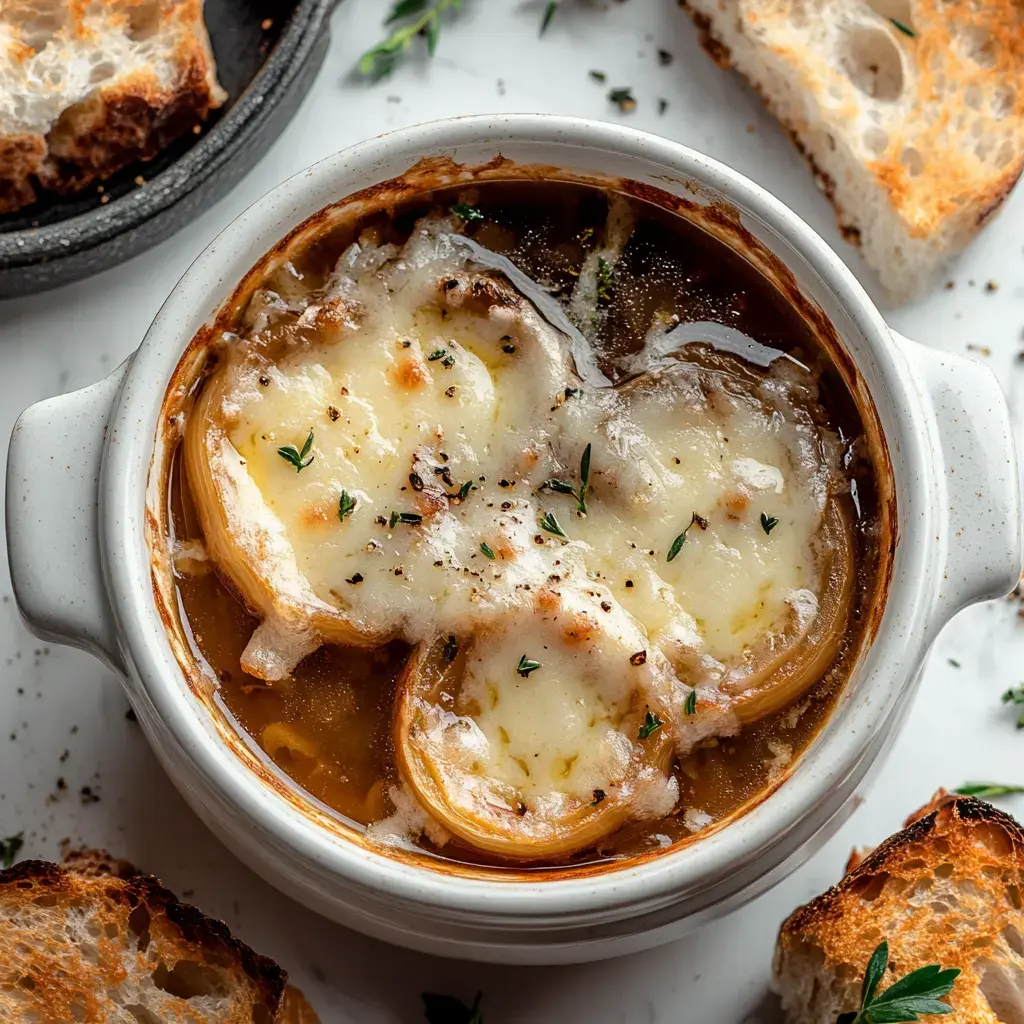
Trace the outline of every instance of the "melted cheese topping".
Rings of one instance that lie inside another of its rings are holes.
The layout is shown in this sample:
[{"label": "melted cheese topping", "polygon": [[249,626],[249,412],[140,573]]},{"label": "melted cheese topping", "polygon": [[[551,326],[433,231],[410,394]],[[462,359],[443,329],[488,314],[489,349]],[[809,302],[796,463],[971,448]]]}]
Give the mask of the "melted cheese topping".
[{"label": "melted cheese topping", "polygon": [[[468,778],[486,779],[487,793],[542,817],[638,779],[637,709],[656,705],[680,750],[706,735],[735,731],[739,697],[770,682],[779,659],[813,641],[827,610],[831,632],[843,626],[850,565],[829,550],[848,551],[829,499],[836,475],[836,443],[816,422],[816,396],[810,376],[783,360],[764,373],[705,346],[690,346],[620,387],[598,387],[579,378],[573,329],[547,321],[504,275],[481,267],[453,240],[449,221],[423,220],[402,252],[365,237],[345,254],[324,293],[287,302],[267,292],[256,296],[246,337],[227,337],[222,365],[207,384],[186,438],[186,459],[210,552],[264,619],[242,660],[247,670],[271,679],[284,677],[298,660],[325,640],[376,644],[396,635],[415,642],[446,634],[474,642],[453,707],[420,708],[419,736],[458,767],[464,805]],[[563,607],[586,608],[587,642],[576,644],[536,618],[517,632],[508,629],[545,594]],[[525,677],[515,671],[521,655],[543,664]]]}]

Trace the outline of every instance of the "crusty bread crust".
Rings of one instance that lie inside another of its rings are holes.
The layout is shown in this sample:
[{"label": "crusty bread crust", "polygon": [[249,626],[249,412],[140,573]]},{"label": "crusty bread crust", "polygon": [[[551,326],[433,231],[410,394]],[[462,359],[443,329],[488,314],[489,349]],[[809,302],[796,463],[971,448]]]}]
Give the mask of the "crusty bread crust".
[{"label": "crusty bread crust", "polygon": [[[1013,0],[974,0],[962,3],[925,0],[873,5],[851,0],[684,0],[683,4],[701,31],[705,47],[720,66],[734,66],[759,92],[770,110],[792,135],[836,209],[839,225],[847,240],[857,244],[896,297],[920,291],[950,256],[962,249],[1008,195],[1024,168],[1024,7]],[[908,34],[877,10],[895,9],[911,27]]]},{"label": "crusty bread crust", "polygon": [[[41,861],[24,861],[0,873],[0,1019],[13,1024],[33,1020],[74,1021],[97,1024],[153,1019],[172,1024],[272,1024],[281,1005],[287,974],[273,961],[260,955],[232,936],[225,925],[180,902],[153,877],[133,873],[130,864],[85,850],[70,858],[87,873]],[[137,1018],[130,1009],[142,1007],[153,1016]]]},{"label": "crusty bread crust", "polygon": [[794,1024],[833,1024],[838,1014],[857,1008],[863,971],[874,948],[884,937],[890,947],[890,969],[881,987],[928,963],[962,970],[949,999],[956,1012],[944,1018],[951,1024],[996,1024],[1019,1017],[996,1016],[1007,997],[1024,1007],[1024,913],[1021,894],[1024,881],[1024,830],[1014,819],[975,797],[953,797],[940,792],[933,801],[910,819],[907,826],[860,860],[839,883],[792,914],[782,926],[776,947],[773,986],[782,996],[788,1020]]},{"label": "crusty bread crust", "polygon": [[[133,162],[150,160],[222,105],[227,96],[216,81],[214,60],[202,16],[202,0],[106,0],[100,5],[79,0],[47,0],[50,7],[61,9],[62,27],[42,42],[34,36],[28,0],[11,0],[10,5],[0,5],[0,64],[6,55],[10,67],[0,78],[0,213],[11,212],[37,200],[40,189],[68,194],[105,179]],[[74,67],[104,54],[104,35],[112,52],[99,67],[106,73],[95,85],[73,87]],[[62,75],[60,87],[39,99],[35,94],[41,65]],[[131,22],[146,8],[157,12],[154,20],[140,28]],[[39,107],[34,117],[16,116],[12,111]]]}]

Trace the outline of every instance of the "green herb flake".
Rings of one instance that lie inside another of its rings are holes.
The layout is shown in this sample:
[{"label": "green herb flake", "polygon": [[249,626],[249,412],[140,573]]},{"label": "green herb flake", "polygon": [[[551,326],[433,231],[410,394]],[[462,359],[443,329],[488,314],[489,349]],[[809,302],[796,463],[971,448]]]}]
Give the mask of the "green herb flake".
[{"label": "green herb flake", "polygon": [[684,707],[684,713],[687,715],[696,715],[697,697],[696,690],[692,688],[687,697]]},{"label": "green herb flake", "polygon": [[1024,793],[1024,786],[1002,784],[990,782],[968,782],[953,790],[955,794],[986,799],[1007,795]]},{"label": "green herb flake", "polygon": [[658,716],[651,712],[647,711],[643,722],[639,728],[638,733],[638,738],[644,740],[650,737],[656,731],[662,727],[664,723]]},{"label": "green herb flake", "polygon": [[541,528],[548,532],[560,537],[568,539],[566,535],[554,514],[550,512],[546,512],[540,521]]},{"label": "green herb flake", "polygon": [[599,302],[609,302],[611,299],[611,281],[612,271],[611,266],[607,260],[602,256],[598,256],[597,291],[597,295]]},{"label": "green herb flake", "polygon": [[451,206],[450,212],[457,217],[466,222],[481,221],[485,219],[485,215],[478,209],[465,203],[456,203]]},{"label": "green herb flake", "polygon": [[762,512],[760,516],[760,524],[765,534],[769,536],[771,532],[778,524],[780,520],[776,517],[767,515],[766,513]]},{"label": "green herb flake", "polygon": [[443,656],[445,661],[450,663],[454,661],[458,653],[459,649],[458,641],[455,635],[451,634],[447,637],[443,650]]},{"label": "green herb flake", "polygon": [[599,83],[605,83],[607,79],[607,75],[603,71],[595,70],[590,70],[588,73],[591,79]]},{"label": "green herb flake", "polygon": [[277,453],[299,472],[310,465],[315,457],[310,452],[313,443],[314,433],[312,427],[301,449],[292,444],[282,446],[277,449]]},{"label": "green herb flake", "polygon": [[455,356],[449,353],[444,357],[441,361],[442,366],[446,369],[451,369],[455,364]]},{"label": "green herb flake", "polygon": [[835,1024],[883,1024],[900,1021],[916,1021],[925,1016],[950,1014],[954,1009],[940,999],[952,990],[955,981],[961,972],[955,968],[942,970],[938,964],[925,965],[898,980],[879,994],[875,994],[889,964],[888,943],[884,939],[871,955],[863,978],[860,1009],[841,1014]]},{"label": "green herb flake", "polygon": [[690,522],[686,528],[674,539],[667,553],[666,560],[669,562],[673,561],[679,553],[685,543],[688,532],[696,524],[702,531],[707,529],[709,522],[707,518],[700,515],[692,511]]},{"label": "green herb flake", "polygon": [[474,485],[473,485],[472,481],[465,481],[460,487],[454,498],[454,500],[461,503],[461,502],[465,501]]},{"label": "green herb flake", "polygon": [[906,25],[900,21],[894,18],[889,18],[889,20],[897,29],[900,32],[906,36],[912,38],[916,38],[916,33]]},{"label": "green herb flake", "polygon": [[339,499],[338,512],[338,517],[341,522],[354,511],[357,506],[357,499],[349,495],[347,490],[343,490]]},{"label": "green herb flake", "polygon": [[609,101],[615,104],[619,107],[620,112],[627,113],[634,111],[638,103],[632,93],[631,87],[619,87],[611,90],[608,95]]},{"label": "green herb flake", "polygon": [[443,360],[448,354],[446,349],[440,348],[432,351],[428,356],[428,361]]},{"label": "green herb flake", "polygon": [[0,863],[4,869],[11,867],[15,862],[20,852],[24,845],[24,831],[0,840]]},{"label": "green herb flake", "polygon": [[524,653],[520,659],[516,669],[517,673],[524,678],[528,677],[530,673],[540,668],[542,663],[529,659]]},{"label": "green herb flake", "polygon": [[478,992],[471,1007],[467,1006],[454,997],[424,992],[422,996],[427,1024],[484,1024],[481,1006],[482,994]]},{"label": "green herb flake", "polygon": [[393,529],[396,525],[400,523],[408,525],[419,525],[423,518],[421,514],[406,512],[392,511],[388,523],[389,527]]},{"label": "green herb flake", "polygon": [[557,11],[560,0],[548,0],[541,22],[539,35],[543,36],[547,30]]},{"label": "green herb flake", "polygon": [[494,552],[486,542],[482,542],[480,545],[481,552],[490,560],[495,560],[496,556]]}]

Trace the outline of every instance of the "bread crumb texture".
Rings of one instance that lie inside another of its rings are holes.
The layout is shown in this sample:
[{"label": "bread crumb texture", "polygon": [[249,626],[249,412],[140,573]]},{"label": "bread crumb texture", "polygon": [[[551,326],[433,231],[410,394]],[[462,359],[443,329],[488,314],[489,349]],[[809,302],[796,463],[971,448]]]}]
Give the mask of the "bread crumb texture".
[{"label": "bread crumb texture", "polygon": [[859,1006],[861,980],[872,950],[885,938],[890,948],[890,965],[879,991],[928,963],[962,970],[948,999],[955,1011],[942,1019],[950,1024],[1024,1024],[1024,831],[1015,820],[976,798],[949,796],[940,790],[931,804],[868,856],[854,855],[851,870],[837,885],[793,913],[781,928],[775,952],[773,987],[780,994],[789,1024],[821,1024]]},{"label": "bread crumb texture", "polygon": [[14,211],[39,199],[40,189],[68,194],[105,178],[134,161],[151,159],[227,99],[216,79],[215,63],[204,23],[202,0],[1,0],[0,5],[0,213]]},{"label": "bread crumb texture", "polygon": [[921,292],[950,256],[962,249],[1006,197],[1024,168],[1024,5],[1017,0],[683,0],[713,58],[723,66],[732,65],[751,82],[809,160],[821,186],[835,206],[841,230],[861,251],[895,298]]},{"label": "bread crumb texture", "polygon": [[283,999],[287,974],[276,964],[235,939],[223,923],[210,919],[195,908],[180,902],[153,877],[134,873],[130,865],[90,850],[68,855],[68,868],[41,861],[24,861],[0,874],[0,1018],[7,1024],[40,1024],[51,1021],[115,1024],[265,1024],[289,1021],[308,1024],[316,1019],[299,993]]}]

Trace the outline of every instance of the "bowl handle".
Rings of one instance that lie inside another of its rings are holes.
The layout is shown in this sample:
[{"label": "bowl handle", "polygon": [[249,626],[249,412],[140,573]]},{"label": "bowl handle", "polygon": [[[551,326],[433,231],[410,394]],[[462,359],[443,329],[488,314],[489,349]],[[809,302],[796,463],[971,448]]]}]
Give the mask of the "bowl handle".
[{"label": "bowl handle", "polygon": [[16,602],[29,628],[40,638],[85,649],[122,675],[126,674],[117,641],[117,631],[104,583],[100,553],[98,513],[99,483],[109,415],[130,361],[130,357],[106,378],[86,388],[34,404],[24,411],[16,422],[9,447],[6,484],[6,527],[10,570]]},{"label": "bowl handle", "polygon": [[[943,573],[933,616],[933,628],[937,630],[958,611],[974,602],[1006,596],[1020,581],[1023,556],[1020,478],[1008,408],[997,378],[987,367],[963,357],[926,347],[892,332],[913,369],[927,406],[932,409],[934,429],[930,443],[937,445],[936,457],[940,467],[937,496],[945,523]],[[913,529],[915,524],[905,524],[904,529]]]}]

